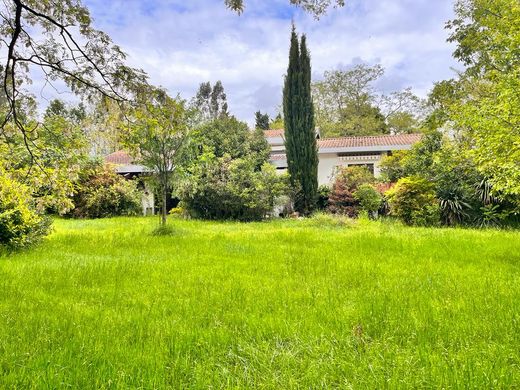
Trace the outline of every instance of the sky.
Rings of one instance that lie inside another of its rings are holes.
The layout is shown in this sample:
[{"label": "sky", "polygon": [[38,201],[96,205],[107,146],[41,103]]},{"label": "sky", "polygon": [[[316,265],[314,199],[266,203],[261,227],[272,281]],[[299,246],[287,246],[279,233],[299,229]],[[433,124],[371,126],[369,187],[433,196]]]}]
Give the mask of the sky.
[{"label": "sky", "polygon": [[289,0],[245,0],[246,8],[244,14],[239,15],[225,8],[223,0],[84,0],[92,15],[94,27],[105,31],[129,56],[129,64],[148,72],[151,83],[165,87],[171,95],[179,94],[187,100],[193,96],[201,82],[221,80],[227,94],[230,112],[252,125],[255,111],[259,110],[275,116],[281,104],[283,79],[287,66],[291,21],[295,23],[298,32],[306,34],[311,56],[314,81],[322,77],[324,71],[347,67],[357,63],[380,64],[385,68],[385,74],[377,86],[383,93],[410,87],[419,95],[425,97],[434,82],[453,77],[455,69],[461,68],[451,56],[454,46],[446,42],[448,33],[443,26],[453,15],[453,0],[347,0],[344,8],[330,10],[320,21],[289,4]]}]

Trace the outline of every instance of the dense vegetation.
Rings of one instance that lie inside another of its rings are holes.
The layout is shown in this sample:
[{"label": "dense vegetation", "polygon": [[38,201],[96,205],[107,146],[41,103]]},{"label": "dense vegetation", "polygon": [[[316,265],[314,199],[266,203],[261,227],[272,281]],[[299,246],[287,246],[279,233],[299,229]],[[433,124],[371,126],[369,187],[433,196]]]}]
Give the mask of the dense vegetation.
[{"label": "dense vegetation", "polygon": [[189,221],[169,221],[177,234],[169,237],[154,237],[149,234],[157,223],[152,218],[124,218],[86,221],[56,220],[54,233],[39,248],[0,260],[0,349],[0,388],[59,387],[85,388],[136,387],[296,388],[337,387],[370,388],[514,388],[520,381],[520,329],[517,306],[520,299],[520,234],[514,231],[408,228],[395,224],[362,221],[354,223],[322,217],[315,219],[276,221],[250,224]]}]

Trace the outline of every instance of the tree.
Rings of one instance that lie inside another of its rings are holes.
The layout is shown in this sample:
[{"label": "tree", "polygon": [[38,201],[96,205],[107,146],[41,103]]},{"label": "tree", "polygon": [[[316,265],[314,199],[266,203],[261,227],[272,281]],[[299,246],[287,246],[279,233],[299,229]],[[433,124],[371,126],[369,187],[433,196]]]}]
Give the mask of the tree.
[{"label": "tree", "polygon": [[380,65],[370,66],[363,64],[359,64],[347,70],[341,70],[325,71],[323,80],[313,83],[312,87],[314,100],[315,100],[317,125],[326,136],[367,135],[384,132],[385,128],[383,116],[375,105],[376,97],[372,84],[376,80],[385,72]]},{"label": "tree", "polygon": [[261,129],[251,132],[245,124],[231,117],[218,119],[204,124],[192,132],[192,143],[194,154],[180,189],[178,192],[184,207],[195,217],[213,219],[226,219],[255,220],[260,219],[273,210],[277,198],[286,193],[286,179],[284,175],[278,175],[273,166],[268,163],[269,147]]},{"label": "tree", "polygon": [[386,129],[389,133],[393,134],[412,133],[420,131],[421,123],[425,115],[425,102],[414,94],[410,87],[400,91],[395,91],[387,95],[382,95],[380,98],[379,106],[383,114],[386,125]]},{"label": "tree", "polygon": [[408,88],[402,91],[396,91],[386,95],[377,93],[373,85],[384,73],[384,69],[379,65],[370,66],[365,64],[358,64],[346,70],[325,71],[323,80],[313,83],[312,87],[316,110],[316,119],[317,125],[325,136],[341,136],[374,135],[385,133],[408,133],[417,131],[423,115],[423,102]]},{"label": "tree", "polygon": [[520,198],[520,109],[520,56],[518,48],[520,47],[520,4],[515,0],[459,0],[456,5],[456,18],[448,23],[447,27],[452,31],[449,41],[458,43],[453,56],[461,61],[468,67],[457,81],[458,97],[449,102],[447,106],[448,117],[453,127],[463,132],[469,143],[468,154],[473,157],[480,172],[488,178],[494,190]]},{"label": "tree", "polygon": [[[56,2],[33,0],[9,0],[3,2],[1,8],[0,37],[7,47],[6,64],[0,67],[5,104],[7,109],[0,119],[0,132],[3,133],[6,124],[10,121],[14,123],[23,136],[25,145],[31,154],[31,148],[26,136],[31,130],[24,127],[19,117],[17,102],[29,96],[23,85],[30,83],[31,75],[37,70],[44,75],[46,85],[60,79],[75,93],[91,98],[95,95],[102,95],[120,102],[128,100],[136,91],[140,91],[147,78],[143,71],[129,67],[125,63],[126,55],[118,46],[113,44],[108,35],[92,27],[89,11],[79,0],[64,0]],[[300,7],[318,17],[324,14],[330,6],[344,6],[344,0],[290,0],[290,3]],[[244,10],[244,0],[223,0],[227,7],[240,13]]]},{"label": "tree", "polygon": [[88,10],[77,0],[65,0],[57,2],[44,2],[36,0],[11,0],[3,3],[0,13],[2,20],[0,24],[0,37],[7,47],[6,63],[1,69],[3,75],[2,82],[3,92],[6,103],[6,111],[2,116],[0,128],[3,134],[8,122],[13,123],[22,134],[24,143],[29,151],[31,150],[30,133],[33,129],[25,127],[19,111],[19,102],[30,97],[24,87],[30,80],[31,74],[38,70],[43,75],[45,82],[52,85],[56,79],[61,79],[73,92],[89,98],[100,94],[121,102],[128,100],[132,91],[137,90],[145,81],[145,76],[142,71],[128,67],[124,62],[126,55],[106,34],[93,28]]},{"label": "tree", "polygon": [[221,81],[217,81],[213,87],[212,87],[210,82],[204,82],[200,84],[199,88],[192,104],[193,107],[197,110],[200,115],[200,121],[209,121],[223,117],[227,117],[229,115],[228,110],[227,97],[224,91],[224,88]]},{"label": "tree", "polygon": [[[35,117],[37,108],[35,102],[30,99],[24,99],[25,104],[18,107],[18,117],[24,127],[32,130],[23,136],[12,122],[7,123],[3,130],[4,138],[0,138],[0,165],[16,180],[27,185],[31,190],[31,194],[38,209],[63,214],[73,207],[70,197],[82,162],[86,157],[87,150],[85,137],[80,126],[68,117],[66,106],[61,111],[56,108],[61,104],[55,103],[56,114],[52,109],[47,110],[40,125]],[[27,145],[31,146],[31,154],[27,153]]]},{"label": "tree", "polygon": [[184,161],[188,140],[188,115],[183,101],[169,97],[164,90],[152,89],[143,99],[133,114],[134,119],[123,132],[123,142],[142,165],[155,172],[158,191],[161,195],[161,222],[163,227],[166,223],[168,211],[167,206],[168,193],[172,191],[173,179]]},{"label": "tree", "polygon": [[271,129],[284,129],[285,126],[283,118],[281,113],[278,113],[274,119],[270,122],[269,127]]},{"label": "tree", "polygon": [[258,110],[255,114],[255,128],[257,129],[268,130],[269,128],[270,123],[270,119],[268,114],[263,114],[259,111]]},{"label": "tree", "polygon": [[[333,6],[338,7],[344,6],[345,2],[344,0],[289,0],[291,4],[293,4],[302,8],[306,11],[314,15],[317,19],[325,13],[329,7]],[[244,11],[244,0],[224,0],[227,7],[240,13]]]},{"label": "tree", "polygon": [[293,25],[289,57],[289,63],[283,91],[283,105],[285,124],[285,144],[289,174],[292,187],[296,191],[295,210],[303,214],[309,214],[316,206],[318,182],[317,180],[318,156],[314,119],[314,110],[311,93],[311,72],[310,59],[306,44],[306,38],[303,34],[300,44]]}]

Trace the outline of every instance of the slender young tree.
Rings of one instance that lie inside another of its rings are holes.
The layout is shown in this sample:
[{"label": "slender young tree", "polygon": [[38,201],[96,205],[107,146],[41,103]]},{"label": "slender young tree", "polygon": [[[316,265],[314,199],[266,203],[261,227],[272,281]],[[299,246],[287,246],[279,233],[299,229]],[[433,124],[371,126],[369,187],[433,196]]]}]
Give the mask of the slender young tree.
[{"label": "slender young tree", "polygon": [[292,186],[295,192],[294,206],[296,211],[305,215],[310,214],[316,205],[318,182],[317,178],[318,164],[318,155],[315,131],[314,111],[311,93],[311,73],[310,58],[306,43],[306,38],[303,34],[300,43],[293,25],[289,58],[289,64],[283,92],[283,107],[285,123],[285,142],[288,167]]},{"label": "slender young tree", "polygon": [[166,224],[168,211],[167,206],[168,195],[172,190],[175,175],[184,162],[187,155],[186,151],[189,139],[188,114],[183,101],[169,97],[164,90],[154,88],[150,92],[143,96],[142,101],[133,113],[134,121],[129,123],[122,131],[122,142],[131,152],[139,163],[153,171],[158,191],[161,196],[161,226]]}]

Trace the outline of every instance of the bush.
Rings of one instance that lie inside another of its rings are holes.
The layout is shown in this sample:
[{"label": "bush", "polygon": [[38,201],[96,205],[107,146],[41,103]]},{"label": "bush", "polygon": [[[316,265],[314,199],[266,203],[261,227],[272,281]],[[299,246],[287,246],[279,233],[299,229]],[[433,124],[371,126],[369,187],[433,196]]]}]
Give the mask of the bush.
[{"label": "bush", "polygon": [[115,173],[112,167],[105,166],[97,162],[92,162],[83,171],[73,197],[75,207],[72,212],[72,216],[78,218],[99,218],[126,215],[124,216],[137,215],[141,212],[141,194],[135,181],[127,180],[121,176]]},{"label": "bush", "polygon": [[267,163],[263,164],[260,170],[255,170],[256,162],[252,159],[243,158],[231,159],[228,155],[220,158],[210,155],[205,155],[189,177],[181,186],[179,193],[183,203],[190,215],[196,218],[219,220],[231,219],[245,221],[260,220],[272,212],[277,204],[277,200],[282,198],[288,191],[288,184],[287,175],[277,175],[274,167]]},{"label": "bush", "polygon": [[377,211],[379,210],[382,204],[383,198],[381,194],[372,186],[368,184],[362,184],[353,194],[355,199],[359,202],[359,205],[362,210],[368,213],[369,216],[376,216]]},{"label": "bush", "polygon": [[317,210],[324,210],[328,207],[329,201],[329,197],[331,190],[327,185],[322,185],[318,187],[318,195],[317,204],[316,206]]},{"label": "bush", "polygon": [[364,167],[347,167],[341,169],[336,176],[336,178],[329,196],[328,204],[329,203],[328,209],[333,213],[340,214],[344,214],[350,217],[356,217],[359,212],[359,201],[354,196],[354,192],[362,185],[376,182],[374,176]]},{"label": "bush", "polygon": [[390,209],[390,214],[397,217],[407,224],[412,225],[426,226],[437,225],[440,223],[440,212],[438,200],[436,199],[434,187],[431,183],[424,179],[419,177],[407,177],[399,180],[395,186],[387,192]]},{"label": "bush", "polygon": [[5,175],[0,170],[0,246],[9,250],[21,248],[36,243],[50,231],[50,220],[39,213],[34,206],[34,200],[31,195],[29,188]]}]

